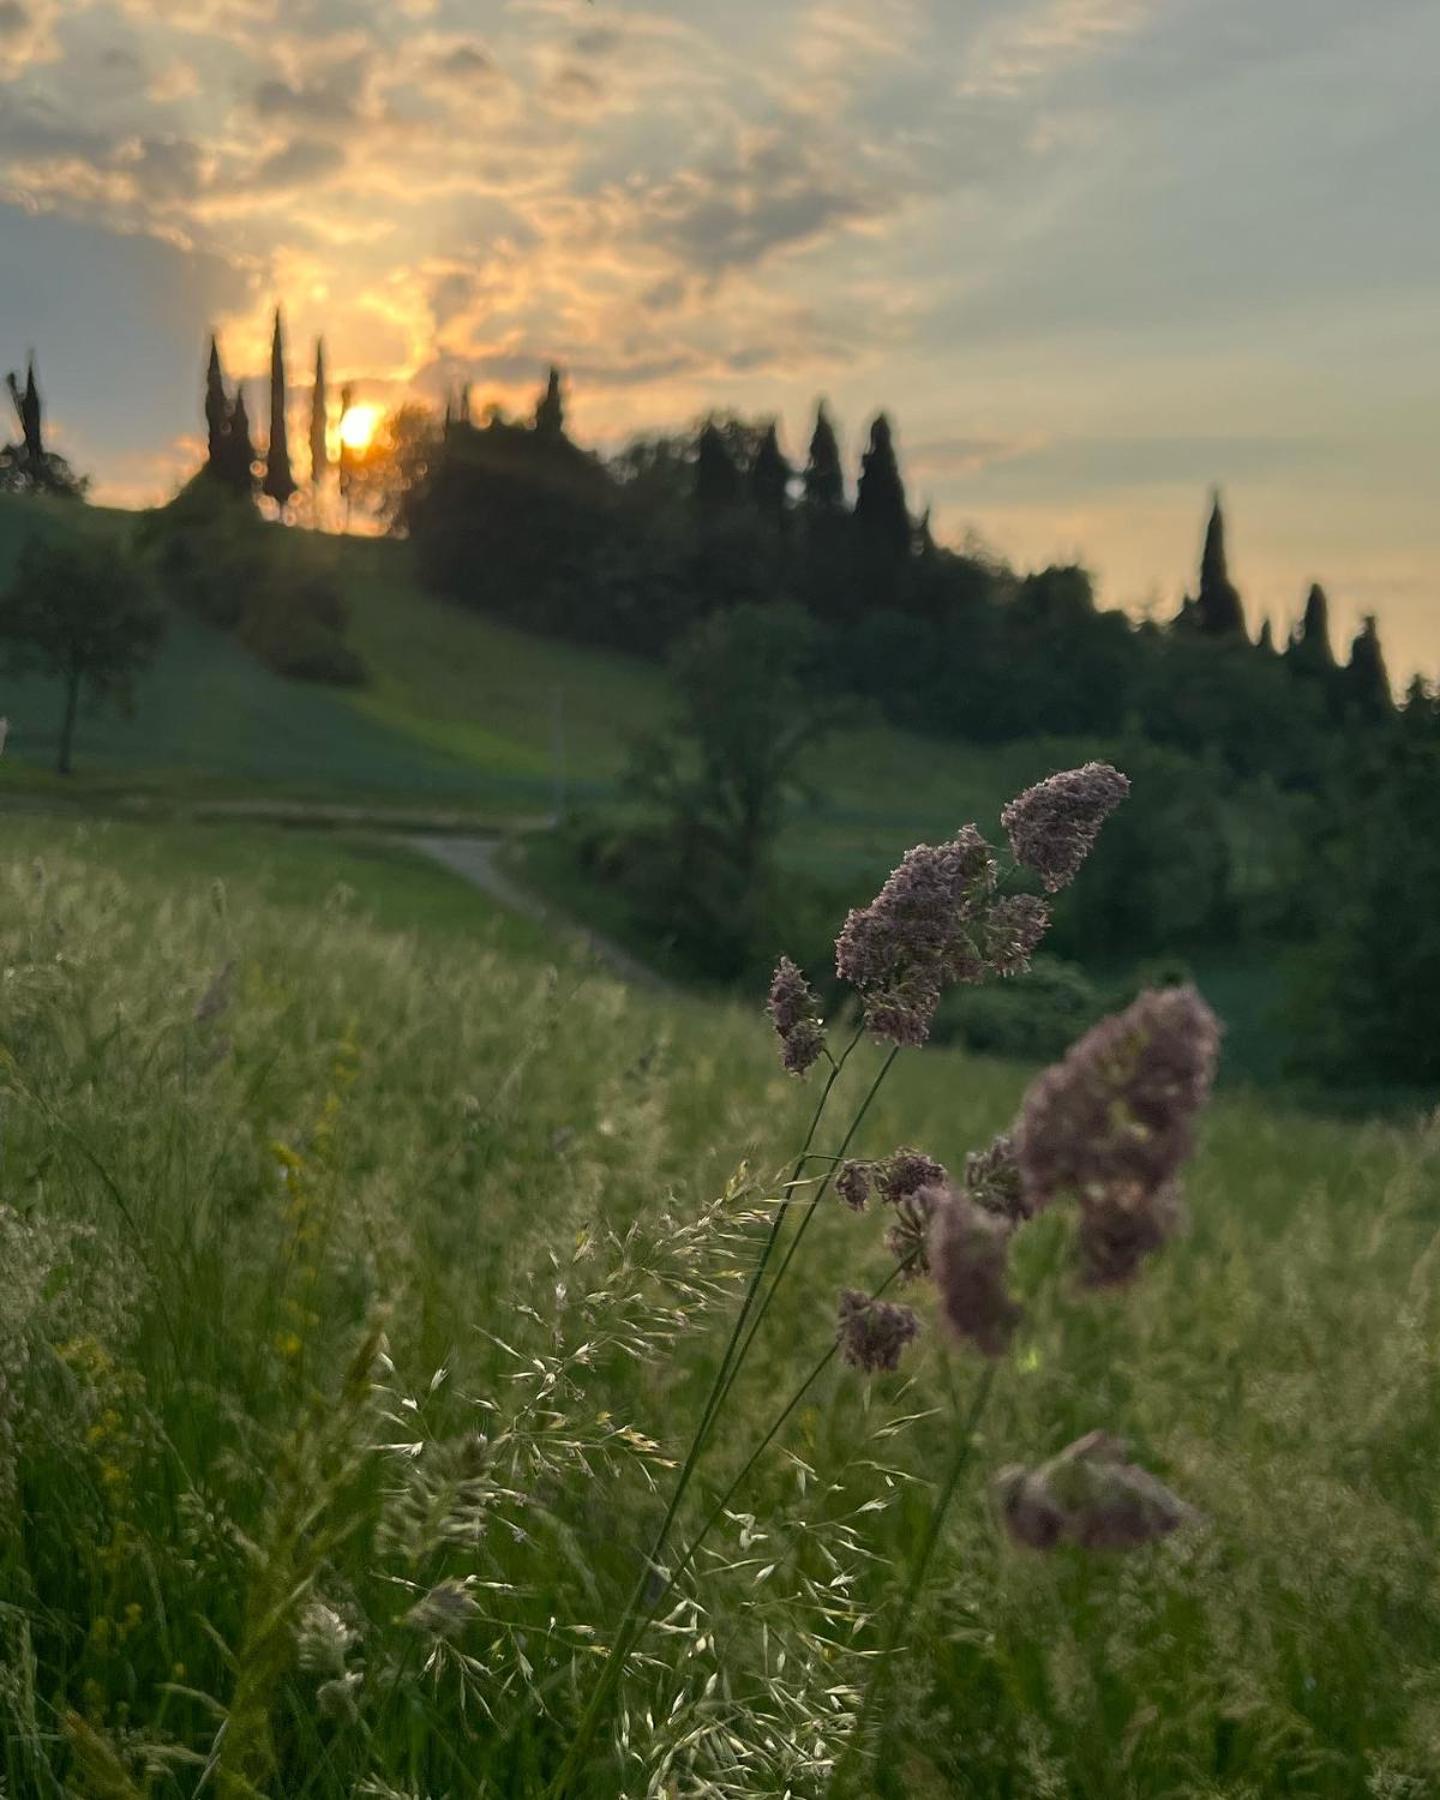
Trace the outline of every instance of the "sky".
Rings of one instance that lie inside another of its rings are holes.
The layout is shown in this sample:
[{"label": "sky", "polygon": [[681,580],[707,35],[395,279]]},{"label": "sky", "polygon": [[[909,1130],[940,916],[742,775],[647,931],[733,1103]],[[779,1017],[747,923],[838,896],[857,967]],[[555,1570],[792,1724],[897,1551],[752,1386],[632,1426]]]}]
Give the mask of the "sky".
[{"label": "sky", "polygon": [[609,447],[639,429],[676,429],[713,406],[779,416],[790,455],[802,458],[817,396],[827,395],[853,459],[876,408],[891,412],[912,502],[946,542],[978,541],[1024,568],[1056,559],[1084,561],[1105,603],[1169,612],[1194,576],[1211,485],[1223,488],[1234,575],[1252,620],[1288,627],[1313,579],[1326,584],[1339,637],[1376,611],[1394,672],[1440,674],[1440,105],[1440,6],[1429,0],[237,0],[0,0],[0,368],[36,351],[55,444],[95,478],[95,498],[137,506],[166,496],[198,459],[202,365],[214,327],[231,374],[264,381],[271,308],[284,305],[300,444],[313,338],[324,332],[332,381],[381,406],[471,380],[477,401],[528,406],[552,359],[567,369],[573,435]]}]

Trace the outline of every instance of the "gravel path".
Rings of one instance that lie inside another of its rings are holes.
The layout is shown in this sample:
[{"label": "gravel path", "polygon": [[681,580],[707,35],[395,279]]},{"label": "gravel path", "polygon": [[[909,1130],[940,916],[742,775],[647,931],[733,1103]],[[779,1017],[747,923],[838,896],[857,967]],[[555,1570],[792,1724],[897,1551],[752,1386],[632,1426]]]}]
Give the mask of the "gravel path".
[{"label": "gravel path", "polygon": [[670,991],[670,983],[615,942],[580,926],[516,881],[496,862],[501,841],[485,837],[428,834],[409,837],[408,844],[455,873],[507,910],[529,919],[582,946],[586,952],[628,983],[657,991]]}]

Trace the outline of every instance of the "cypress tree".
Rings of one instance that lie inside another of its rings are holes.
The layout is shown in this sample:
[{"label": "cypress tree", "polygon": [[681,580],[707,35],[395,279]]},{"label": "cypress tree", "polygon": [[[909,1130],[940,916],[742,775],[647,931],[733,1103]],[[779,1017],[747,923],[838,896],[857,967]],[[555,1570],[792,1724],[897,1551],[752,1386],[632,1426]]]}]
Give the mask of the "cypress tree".
[{"label": "cypress tree", "polygon": [[227,480],[238,492],[249,496],[253,495],[255,452],[251,436],[243,383],[237,385],[235,401],[230,414],[225,441],[225,467]]},{"label": "cypress tree", "polygon": [[1329,677],[1335,671],[1335,661],[1330,639],[1327,596],[1318,582],[1310,587],[1300,624],[1292,634],[1286,652],[1288,663],[1297,673]]},{"label": "cypress tree", "polygon": [[1260,652],[1268,656],[1272,656],[1276,654],[1272,625],[1270,620],[1267,616],[1263,621],[1257,643],[1257,647]]},{"label": "cypress tree", "polygon": [[553,364],[549,370],[547,386],[537,402],[534,424],[535,431],[542,436],[557,438],[564,435],[565,414],[560,370]]},{"label": "cypress tree", "polygon": [[1214,495],[1202,553],[1199,590],[1193,615],[1194,623],[1203,634],[1216,638],[1240,637],[1245,635],[1244,613],[1239,593],[1229,579],[1224,538],[1224,522],[1218,489]]},{"label": "cypress tree", "polygon": [[212,334],[207,372],[204,410],[207,426],[207,447],[208,465],[212,473],[224,475],[226,463],[226,443],[230,414],[230,404],[226,390],[217,338]]},{"label": "cypress tree", "polygon": [[283,511],[297,490],[290,466],[286,412],[286,385],[281,314],[278,306],[275,313],[272,340],[270,387],[270,423],[263,491]]},{"label": "cypress tree", "polygon": [[792,470],[779,445],[777,425],[772,421],[764,434],[749,474],[750,497],[757,509],[769,520],[778,525],[784,522],[788,501]]},{"label": "cypress tree", "polygon": [[804,499],[806,506],[819,513],[841,512],[845,504],[844,476],[838,442],[825,402],[820,401],[803,477]]},{"label": "cypress tree", "polygon": [[43,445],[42,406],[37,383],[33,352],[28,356],[26,384],[22,392],[13,373],[7,378],[21,428],[23,446],[26,459],[36,469],[43,463],[45,454]]},{"label": "cypress tree", "polygon": [[881,554],[899,561],[908,555],[911,543],[911,525],[888,417],[882,412],[873,420],[868,448],[862,459],[862,469],[857,487],[854,516],[869,544]]},{"label": "cypress tree", "polygon": [[340,414],[342,426],[339,449],[338,472],[338,483],[340,496],[347,509],[347,523],[353,483],[353,456],[343,434],[343,422],[351,408],[353,397],[353,386],[345,383],[341,390],[341,407]]},{"label": "cypress tree", "polygon": [[328,398],[323,340],[317,338],[314,381],[312,396],[309,440],[312,484],[318,488],[328,472],[329,462],[327,429],[328,419]]},{"label": "cypress tree", "polygon": [[699,435],[695,469],[695,497],[702,507],[721,507],[733,505],[739,500],[741,492],[741,475],[732,458],[722,433],[712,419],[707,420]]},{"label": "cypress tree", "polygon": [[1377,722],[1393,715],[1394,705],[1375,615],[1366,615],[1352,646],[1350,661],[1342,673],[1341,692],[1347,709],[1363,721]]}]

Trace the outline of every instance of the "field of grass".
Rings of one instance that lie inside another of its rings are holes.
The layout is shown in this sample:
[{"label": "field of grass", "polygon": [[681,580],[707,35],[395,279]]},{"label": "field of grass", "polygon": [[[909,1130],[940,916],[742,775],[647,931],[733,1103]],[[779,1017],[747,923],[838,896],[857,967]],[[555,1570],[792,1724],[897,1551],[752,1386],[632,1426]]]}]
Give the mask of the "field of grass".
[{"label": "field of grass", "polygon": [[[736,1006],[627,991],[430,866],[357,840],[9,816],[5,846],[0,1180],[0,1774],[20,1797],[541,1795],[569,1739],[661,1508],[813,1092],[780,1075],[763,1021]],[[1240,1093],[1213,1105],[1188,1187],[1192,1227],[1128,1293],[1095,1298],[1046,1276],[1068,1222],[1026,1228],[1016,1284],[1033,1294],[891,1687],[897,1710],[866,1792],[888,1796],[1425,1796],[1440,1757],[1440,1623],[1433,1466],[1440,1451],[1440,1143],[1424,1122],[1356,1125],[1286,1114]],[[897,1376],[827,1368],[739,1493],[635,1658],[580,1790],[593,1796],[822,1795],[980,1366],[942,1345],[923,1283],[909,1291],[926,1327]],[[1019,1552],[996,1529],[985,1484],[1001,1464],[1038,1461],[1093,1427],[1118,1432],[1200,1515],[1171,1539],[1127,1555]],[[769,1317],[680,1521],[688,1537],[831,1336],[837,1287],[884,1276],[883,1221],[825,1204]],[[1031,1071],[928,1050],[901,1056],[852,1147],[867,1156],[914,1142],[954,1167],[1009,1119]],[[818,1139],[832,1150],[881,1057],[857,1051]]]}]

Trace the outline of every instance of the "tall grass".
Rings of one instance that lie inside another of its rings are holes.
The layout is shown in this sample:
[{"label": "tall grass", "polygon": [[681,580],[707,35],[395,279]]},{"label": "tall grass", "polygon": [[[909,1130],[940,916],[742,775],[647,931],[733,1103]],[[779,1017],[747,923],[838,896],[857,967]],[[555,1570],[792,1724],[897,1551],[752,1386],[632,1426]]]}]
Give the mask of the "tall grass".
[{"label": "tall grass", "polygon": [[[118,868],[106,842],[35,823],[11,827],[0,901],[0,1242],[0,1766],[10,1795],[538,1795],[558,1772],[656,1528],[815,1098],[780,1075],[761,1020],[636,996],[569,962],[550,967],[517,936],[380,930],[346,888],[272,902],[243,877],[214,888],[202,868]],[[1130,1558],[1027,1554],[1002,1543],[980,1478],[959,1483],[888,1686],[886,1757],[866,1779],[887,1795],[1427,1794],[1440,1746],[1440,1595],[1434,1583],[1434,1466],[1440,1450],[1437,1140],[1426,1126],[1359,1128],[1276,1115],[1240,1097],[1215,1108],[1190,1183],[1193,1227],[1123,1300],[1066,1295],[1001,1372],[974,1447],[976,1471],[1042,1458],[1098,1423],[1114,1428],[1202,1514],[1202,1523]],[[819,1794],[845,1748],[979,1368],[925,1332],[901,1374],[866,1378],[829,1361],[733,1494],[756,1439],[828,1350],[838,1285],[878,1286],[892,1267],[872,1222],[825,1202],[739,1373],[678,1521],[660,1618],[637,1645],[582,1776],[591,1794]],[[928,1051],[897,1064],[854,1145],[864,1155],[915,1142],[951,1164],[1009,1120],[1026,1073]],[[836,1119],[853,1117],[882,1060],[862,1044],[835,1089]],[[333,870],[363,889],[364,863]]]}]

